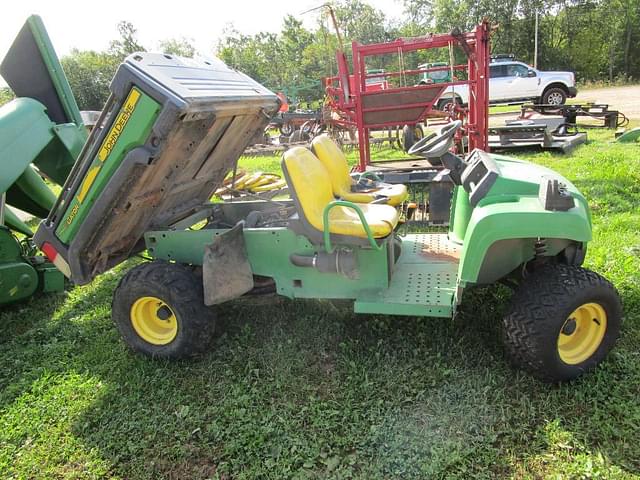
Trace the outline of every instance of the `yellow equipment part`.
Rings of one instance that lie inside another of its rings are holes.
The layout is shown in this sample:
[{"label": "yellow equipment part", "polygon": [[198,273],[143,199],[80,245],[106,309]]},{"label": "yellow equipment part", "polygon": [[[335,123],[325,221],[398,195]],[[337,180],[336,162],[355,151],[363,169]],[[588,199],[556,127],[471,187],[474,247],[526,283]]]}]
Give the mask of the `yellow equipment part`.
[{"label": "yellow equipment part", "polygon": [[250,187],[255,184],[259,182],[263,174],[263,172],[259,171],[249,175],[246,179],[243,180],[242,184],[236,184],[235,188],[239,190],[244,188],[245,189]]},{"label": "yellow equipment part", "polygon": [[267,185],[276,181],[280,179],[279,175],[269,173],[265,173],[260,176],[258,180],[253,183],[249,186],[250,190],[252,190],[259,187]]},{"label": "yellow equipment part", "polygon": [[359,203],[370,203],[382,196],[388,197],[387,205],[398,206],[407,198],[408,194],[406,186],[401,184],[388,184],[380,183],[373,188],[358,192],[352,191],[354,185],[354,181],[350,174],[346,158],[344,154],[340,148],[327,134],[323,134],[314,138],[312,142],[312,148],[315,154],[320,160],[330,174],[333,192],[335,196],[348,201]]},{"label": "yellow equipment part", "polygon": [[[324,231],[323,213],[326,206],[335,200],[332,189],[330,176],[323,164],[312,152],[303,147],[295,147],[285,153],[283,159],[283,165],[288,174],[290,182],[289,187],[297,199],[302,211],[298,213],[303,215],[314,228],[320,231]],[[388,205],[372,204],[358,204],[375,238],[382,238],[388,236],[397,225],[399,214],[395,208]],[[368,238],[356,212],[352,209],[342,206],[336,206],[329,213],[329,233],[362,238]]]},{"label": "yellow equipment part", "polygon": [[236,174],[236,180],[234,184],[233,179],[233,175],[229,176],[225,179],[222,187],[215,191],[215,195],[220,196],[236,191],[249,191],[253,193],[257,193],[281,189],[286,186],[286,182],[278,174],[258,172],[248,173],[241,171]]},{"label": "yellow equipment part", "polygon": [[603,307],[597,303],[585,303],[573,311],[566,320],[558,337],[557,346],[559,355],[562,361],[571,365],[577,365],[589,359],[596,351],[600,345],[605,335],[607,328],[607,315]]},{"label": "yellow equipment part", "polygon": [[256,193],[274,190],[277,190],[286,187],[286,181],[282,179],[277,180],[277,181],[256,187],[252,187],[251,190],[252,192]]},{"label": "yellow equipment part", "polygon": [[149,343],[155,345],[166,345],[172,342],[175,338],[178,332],[178,323],[175,314],[167,304],[159,298],[151,296],[145,296],[137,299],[133,304],[130,311],[130,316],[132,325],[137,334],[144,340]]}]

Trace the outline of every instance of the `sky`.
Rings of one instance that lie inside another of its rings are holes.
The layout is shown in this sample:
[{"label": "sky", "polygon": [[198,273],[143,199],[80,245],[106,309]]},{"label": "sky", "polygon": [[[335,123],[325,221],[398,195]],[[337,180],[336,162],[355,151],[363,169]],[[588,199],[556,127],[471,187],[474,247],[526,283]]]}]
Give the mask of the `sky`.
[{"label": "sky", "polygon": [[[303,20],[308,27],[313,27],[318,17],[318,12],[301,15],[305,10],[322,5],[326,0],[231,0],[219,1],[175,0],[170,2],[142,0],[79,1],[75,0],[10,0],[3,4],[0,28],[0,59],[4,57],[14,38],[28,16],[35,13],[41,15],[59,57],[69,53],[72,48],[102,50],[108,47],[110,41],[118,37],[116,26],[119,21],[127,20],[137,28],[139,42],[150,50],[157,48],[160,40],[185,37],[191,41],[200,53],[211,55],[223,31],[232,24],[241,33],[252,34],[262,31],[279,32],[284,15],[291,14]],[[369,4],[384,11],[388,17],[395,18],[403,11],[399,0],[366,0]]]}]

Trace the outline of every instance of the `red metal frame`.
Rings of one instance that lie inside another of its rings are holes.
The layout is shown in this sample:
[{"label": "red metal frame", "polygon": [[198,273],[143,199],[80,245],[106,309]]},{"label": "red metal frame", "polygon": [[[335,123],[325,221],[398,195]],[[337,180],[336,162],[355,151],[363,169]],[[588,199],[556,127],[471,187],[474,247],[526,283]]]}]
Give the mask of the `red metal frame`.
[{"label": "red metal frame", "polygon": [[[423,121],[428,117],[442,117],[447,115],[434,109],[434,104],[448,86],[469,85],[469,102],[466,108],[455,107],[448,115],[450,119],[459,118],[466,120],[462,133],[468,137],[469,150],[476,148],[488,151],[488,89],[491,27],[486,19],[469,33],[432,34],[422,37],[395,40],[391,42],[364,45],[352,42],[354,81],[349,82],[349,67],[344,52],[337,52],[338,76],[325,79],[325,84],[329,108],[338,113],[340,118],[331,120],[334,124],[357,129],[360,154],[358,170],[363,172],[370,161],[369,135],[371,130],[415,124]],[[367,57],[389,54],[398,54],[427,49],[447,47],[451,44],[460,46],[467,55],[467,65],[453,65],[454,71],[467,71],[467,80],[456,80],[443,83],[389,88],[375,91],[368,90],[365,81],[368,76],[394,77],[446,69],[451,67],[439,67],[367,75],[365,61]],[[414,99],[405,102],[403,98]]]}]

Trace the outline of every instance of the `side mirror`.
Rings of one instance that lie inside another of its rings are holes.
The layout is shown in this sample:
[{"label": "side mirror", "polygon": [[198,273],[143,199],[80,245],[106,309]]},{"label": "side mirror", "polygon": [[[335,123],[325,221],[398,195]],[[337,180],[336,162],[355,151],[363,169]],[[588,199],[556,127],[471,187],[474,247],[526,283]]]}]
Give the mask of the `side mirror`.
[{"label": "side mirror", "polygon": [[530,69],[529,71],[528,69],[528,73],[527,76],[530,77],[536,77],[537,75],[535,71]]}]

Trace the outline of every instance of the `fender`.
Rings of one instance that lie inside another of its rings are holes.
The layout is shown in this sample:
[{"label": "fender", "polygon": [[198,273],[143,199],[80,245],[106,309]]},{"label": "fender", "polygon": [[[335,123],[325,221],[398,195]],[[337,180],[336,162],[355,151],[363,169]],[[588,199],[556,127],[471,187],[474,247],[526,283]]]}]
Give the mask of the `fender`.
[{"label": "fender", "polygon": [[534,258],[534,244],[538,238],[549,239],[549,248],[546,255],[555,255],[572,242],[586,244],[592,237],[590,216],[587,204],[582,195],[574,195],[575,207],[565,212],[545,210],[536,196],[516,196],[500,195],[481,201],[473,211],[464,238],[464,246],[459,265],[459,277],[462,288],[467,284],[487,283],[497,280],[512,271],[524,262]]}]

